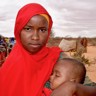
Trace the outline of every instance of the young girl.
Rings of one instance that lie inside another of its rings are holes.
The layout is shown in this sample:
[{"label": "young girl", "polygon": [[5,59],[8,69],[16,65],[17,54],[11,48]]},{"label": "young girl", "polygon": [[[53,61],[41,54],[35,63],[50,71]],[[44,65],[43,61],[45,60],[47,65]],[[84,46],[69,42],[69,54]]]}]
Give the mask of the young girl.
[{"label": "young girl", "polygon": [[58,58],[61,51],[58,47],[52,48],[45,47],[48,40],[50,33],[52,25],[52,19],[51,17],[44,7],[39,4],[35,3],[30,3],[21,8],[18,13],[16,19],[15,27],[14,32],[16,40],[16,43],[13,48],[10,54],[0,69],[0,96],[39,96],[42,94],[42,90],[45,83],[48,79],[52,71],[52,69]]},{"label": "young girl", "polygon": [[[52,25],[52,19],[51,17],[44,7],[39,4],[35,3],[31,3],[22,7],[19,11],[16,18],[15,26],[14,31],[16,42],[10,54],[0,69],[0,96],[40,96],[42,95],[42,91],[45,83],[49,78],[50,74],[51,76],[52,69],[58,58],[61,51],[58,47],[54,48],[50,48],[46,47],[46,44],[48,40],[50,33]],[[67,94],[72,93],[70,90],[68,92],[70,93],[66,93],[67,88],[63,90],[61,85],[60,88],[55,90],[52,94],[51,96],[67,96]],[[70,82],[68,82],[67,85],[68,86],[71,86],[72,89],[77,84],[73,84],[73,83],[70,85]],[[89,91],[85,93],[88,93],[89,95]],[[88,95],[83,95],[86,96],[90,96]],[[81,86],[79,89],[81,88],[82,90]],[[94,92],[96,93],[95,91],[92,92]]]}]

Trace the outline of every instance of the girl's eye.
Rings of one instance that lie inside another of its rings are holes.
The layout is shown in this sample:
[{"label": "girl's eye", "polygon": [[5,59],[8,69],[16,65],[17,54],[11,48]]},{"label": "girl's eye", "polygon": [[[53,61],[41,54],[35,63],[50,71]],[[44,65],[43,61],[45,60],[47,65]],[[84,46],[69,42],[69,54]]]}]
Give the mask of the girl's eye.
[{"label": "girl's eye", "polygon": [[44,29],[40,29],[39,31],[43,33],[44,33],[48,30]]},{"label": "girl's eye", "polygon": [[25,27],[24,30],[29,32],[29,31],[33,30],[32,29],[28,27],[29,28]]}]

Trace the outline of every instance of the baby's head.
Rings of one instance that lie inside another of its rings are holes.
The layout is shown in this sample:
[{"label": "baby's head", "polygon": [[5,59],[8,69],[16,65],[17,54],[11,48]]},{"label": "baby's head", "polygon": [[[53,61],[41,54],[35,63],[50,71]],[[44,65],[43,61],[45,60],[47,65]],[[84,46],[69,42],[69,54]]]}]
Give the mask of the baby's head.
[{"label": "baby's head", "polygon": [[85,79],[86,71],[86,69],[83,63],[80,62],[75,59],[69,58],[61,58],[63,59],[59,59],[55,65],[53,69],[52,75],[50,77],[50,86],[52,90],[53,90],[59,86],[63,83],[67,81],[71,81],[83,84]]}]

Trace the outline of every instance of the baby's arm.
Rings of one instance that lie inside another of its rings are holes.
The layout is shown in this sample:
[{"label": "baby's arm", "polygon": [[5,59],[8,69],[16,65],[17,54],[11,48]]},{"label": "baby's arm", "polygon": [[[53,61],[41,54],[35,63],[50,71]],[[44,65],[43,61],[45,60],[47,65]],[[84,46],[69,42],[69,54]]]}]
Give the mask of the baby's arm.
[{"label": "baby's arm", "polygon": [[79,96],[96,96],[96,86],[85,86],[81,84],[77,84],[76,94],[77,93],[76,95]]},{"label": "baby's arm", "polygon": [[91,87],[93,86],[85,86],[81,84],[79,84],[72,82],[67,82],[61,85],[61,86],[57,88],[52,92],[51,96],[75,96],[73,95],[80,96],[96,96],[96,87],[95,86]]}]

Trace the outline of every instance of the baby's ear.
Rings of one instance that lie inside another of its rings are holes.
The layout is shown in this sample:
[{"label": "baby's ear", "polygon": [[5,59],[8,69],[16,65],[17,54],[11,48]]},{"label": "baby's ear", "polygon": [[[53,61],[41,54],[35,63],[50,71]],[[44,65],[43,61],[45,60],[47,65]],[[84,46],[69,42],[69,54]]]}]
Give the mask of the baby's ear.
[{"label": "baby's ear", "polygon": [[69,81],[73,82],[76,82],[76,79],[72,79]]}]

